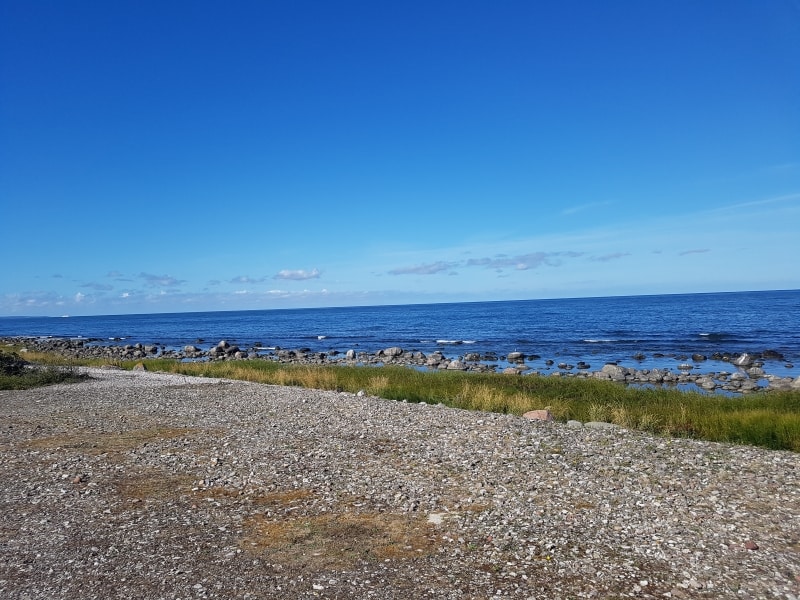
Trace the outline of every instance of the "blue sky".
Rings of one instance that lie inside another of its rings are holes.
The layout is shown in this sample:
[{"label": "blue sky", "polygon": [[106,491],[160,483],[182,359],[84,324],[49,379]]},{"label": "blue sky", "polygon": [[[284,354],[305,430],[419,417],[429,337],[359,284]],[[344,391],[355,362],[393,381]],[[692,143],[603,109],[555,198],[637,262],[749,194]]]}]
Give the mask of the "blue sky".
[{"label": "blue sky", "polygon": [[655,1],[259,2],[56,2],[5,0],[0,6],[0,212],[5,253],[0,269],[0,315],[113,314],[800,288],[800,4],[794,0]]}]

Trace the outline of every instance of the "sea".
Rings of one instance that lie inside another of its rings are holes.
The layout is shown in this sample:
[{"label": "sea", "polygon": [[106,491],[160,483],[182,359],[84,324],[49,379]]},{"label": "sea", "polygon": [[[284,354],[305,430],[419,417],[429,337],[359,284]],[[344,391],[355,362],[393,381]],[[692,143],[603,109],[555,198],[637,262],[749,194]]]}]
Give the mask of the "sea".
[{"label": "sea", "polygon": [[[539,371],[556,370],[559,363],[574,364],[582,360],[596,370],[608,362],[636,368],[666,368],[674,370],[681,364],[692,364],[695,372],[733,371],[731,363],[710,359],[716,353],[725,354],[776,352],[780,357],[765,360],[764,370],[775,375],[800,377],[800,290],[657,295],[378,306],[58,317],[0,317],[0,337],[23,336],[85,339],[90,344],[153,344],[176,350],[190,343],[205,349],[224,339],[243,348],[288,349],[305,348],[314,352],[376,351],[393,346],[429,353],[439,350],[451,359],[473,352],[502,356],[515,351],[529,355],[526,364]],[[709,361],[691,361],[694,354],[706,355]]]}]

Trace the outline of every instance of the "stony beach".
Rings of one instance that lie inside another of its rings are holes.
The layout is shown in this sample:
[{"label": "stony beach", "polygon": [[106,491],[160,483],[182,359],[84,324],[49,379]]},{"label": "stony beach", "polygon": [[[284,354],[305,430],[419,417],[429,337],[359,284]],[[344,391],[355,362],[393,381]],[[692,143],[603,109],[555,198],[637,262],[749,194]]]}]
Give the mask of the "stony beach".
[{"label": "stony beach", "polygon": [[[663,368],[639,368],[615,364],[592,365],[583,361],[571,363],[544,358],[545,369],[534,369],[528,361],[541,361],[542,357],[516,352],[482,354],[471,352],[455,355],[437,351],[427,354],[394,346],[371,352],[350,350],[345,351],[313,352],[307,348],[285,349],[242,348],[225,340],[201,346],[188,345],[181,349],[170,349],[154,344],[101,343],[97,340],[79,340],[59,338],[18,338],[0,338],[2,345],[25,345],[26,349],[62,355],[67,358],[115,361],[138,361],[154,358],[198,361],[249,360],[265,360],[287,364],[342,366],[370,366],[399,365],[417,369],[486,372],[500,372],[511,375],[529,375],[604,379],[634,385],[674,387],[679,386],[683,389],[736,394],[760,391],[800,389],[800,378],[780,374],[780,369],[795,368],[778,351],[766,350],[756,353],[717,353],[711,357],[700,354],[664,356],[674,366]],[[713,370],[704,366],[709,359],[725,367],[721,370]],[[647,359],[644,354],[632,356],[634,362]]]},{"label": "stony beach", "polygon": [[0,478],[0,597],[7,598],[589,598],[800,598],[800,492],[797,454],[698,441],[662,438],[614,427],[598,428],[385,400],[362,395],[111,369],[89,369],[92,380],[25,391],[0,391]]}]

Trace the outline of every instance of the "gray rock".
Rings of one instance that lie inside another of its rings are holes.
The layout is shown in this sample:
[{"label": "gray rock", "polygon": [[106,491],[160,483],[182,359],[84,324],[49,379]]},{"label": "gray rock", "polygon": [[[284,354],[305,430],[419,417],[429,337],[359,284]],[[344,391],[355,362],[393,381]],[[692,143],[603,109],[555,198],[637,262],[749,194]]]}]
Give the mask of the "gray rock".
[{"label": "gray rock", "polygon": [[737,366],[744,367],[751,366],[754,360],[750,354],[745,353],[733,360],[733,364]]},{"label": "gray rock", "polygon": [[717,383],[710,377],[700,377],[695,383],[703,389],[709,390],[713,390],[717,388]]},{"label": "gray rock", "polygon": [[[619,365],[609,364],[605,364],[599,372],[604,375],[608,378],[614,381],[624,381],[627,374],[627,370]],[[605,378],[601,376],[600,378]]]},{"label": "gray rock", "polygon": [[590,429],[602,429],[606,430],[621,429],[621,427],[615,424],[606,422],[594,421],[589,421],[591,422],[586,422],[583,426]]},{"label": "gray rock", "polygon": [[524,361],[524,354],[520,352],[512,352],[507,355],[507,360],[510,362]]},{"label": "gray rock", "polygon": [[438,351],[437,351],[427,356],[425,363],[429,366],[436,366],[445,361],[445,357]]}]

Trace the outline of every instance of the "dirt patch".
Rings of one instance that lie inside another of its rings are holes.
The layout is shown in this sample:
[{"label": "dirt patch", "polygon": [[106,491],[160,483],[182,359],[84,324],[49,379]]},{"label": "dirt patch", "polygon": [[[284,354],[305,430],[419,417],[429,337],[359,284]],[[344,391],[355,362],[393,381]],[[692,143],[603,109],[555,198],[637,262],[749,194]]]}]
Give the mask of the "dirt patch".
[{"label": "dirt patch", "polygon": [[29,448],[44,450],[64,449],[79,450],[94,455],[129,451],[148,443],[173,439],[192,438],[202,434],[206,437],[219,436],[219,431],[180,427],[153,427],[110,433],[99,433],[88,430],[78,431],[57,435],[31,439],[24,444]]},{"label": "dirt patch", "polygon": [[188,475],[167,475],[163,473],[154,472],[152,473],[141,473],[124,476],[114,481],[113,485],[118,494],[124,499],[130,501],[160,501],[177,500],[182,495],[192,494],[192,488],[196,480]]},{"label": "dirt patch", "polygon": [[361,561],[410,560],[431,555],[436,552],[440,544],[436,528],[418,517],[411,517],[386,513],[346,513],[271,520],[260,514],[246,519],[244,523],[245,535],[239,546],[250,553],[267,555],[270,561],[279,563],[287,567],[312,571],[323,569],[342,569],[351,568]]}]

